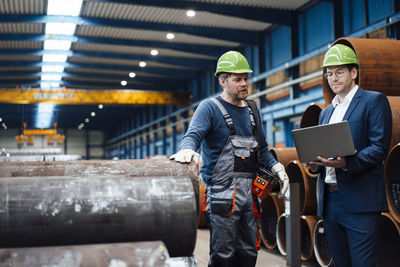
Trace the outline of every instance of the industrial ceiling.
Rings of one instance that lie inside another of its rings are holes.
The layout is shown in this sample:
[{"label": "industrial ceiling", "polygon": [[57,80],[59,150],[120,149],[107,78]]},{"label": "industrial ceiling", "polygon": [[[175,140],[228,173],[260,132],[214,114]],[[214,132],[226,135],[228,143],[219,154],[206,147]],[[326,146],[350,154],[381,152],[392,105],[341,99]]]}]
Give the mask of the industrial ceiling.
[{"label": "industrial ceiling", "polygon": [[[295,0],[143,0],[76,0],[82,4],[77,15],[49,14],[49,4],[60,2],[72,3],[72,0],[0,0],[0,7],[0,116],[7,128],[20,128],[25,121],[31,129],[35,127],[35,115],[38,111],[38,104],[32,98],[25,101],[16,101],[15,93],[36,90],[40,92],[63,90],[98,90],[100,95],[103,91],[136,90],[176,93],[186,91],[188,82],[196,78],[197,73],[203,71],[212,71],[219,56],[229,50],[242,48],[248,45],[258,45],[260,33],[268,30],[277,25],[290,25],[293,12],[319,1]],[[57,121],[59,127],[76,128],[91,112],[96,111],[97,116],[85,127],[104,130],[111,121],[126,120],[135,109],[136,104],[120,105],[106,104],[103,110],[99,110],[95,104],[73,105],[67,101],[56,105],[53,111],[53,121]],[[51,22],[77,25],[71,34],[49,32]],[[70,41],[70,46],[63,50],[58,46],[46,48],[46,41]],[[63,62],[46,61],[46,54],[65,55],[67,60]],[[58,72],[53,69],[46,69],[46,66],[59,66]]]}]

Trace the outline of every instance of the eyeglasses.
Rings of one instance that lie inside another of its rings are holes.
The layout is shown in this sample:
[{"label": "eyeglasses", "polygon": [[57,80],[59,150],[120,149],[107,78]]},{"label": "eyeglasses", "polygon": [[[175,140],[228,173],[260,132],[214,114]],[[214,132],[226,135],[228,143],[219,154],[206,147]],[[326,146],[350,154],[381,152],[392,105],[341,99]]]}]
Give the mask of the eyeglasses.
[{"label": "eyeglasses", "polygon": [[344,76],[345,72],[343,70],[339,70],[335,72],[328,72],[324,73],[324,77],[328,80],[330,80],[334,78],[334,74],[337,78],[342,78]]}]

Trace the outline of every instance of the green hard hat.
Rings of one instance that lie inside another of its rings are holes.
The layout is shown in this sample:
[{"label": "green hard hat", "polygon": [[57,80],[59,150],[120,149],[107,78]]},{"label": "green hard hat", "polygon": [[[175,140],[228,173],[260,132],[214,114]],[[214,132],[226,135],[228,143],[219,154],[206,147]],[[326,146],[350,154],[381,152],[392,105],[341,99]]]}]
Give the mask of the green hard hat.
[{"label": "green hard hat", "polygon": [[254,72],[250,69],[248,62],[244,56],[240,53],[236,51],[230,51],[225,53],[218,59],[217,66],[215,76],[218,77],[219,73],[225,72],[230,73],[250,73]]},{"label": "green hard hat", "polygon": [[345,45],[341,44],[337,44],[333,46],[326,52],[326,53],[324,58],[322,67],[336,66],[338,65],[355,64],[359,69],[359,63],[357,59],[357,57],[353,49]]}]

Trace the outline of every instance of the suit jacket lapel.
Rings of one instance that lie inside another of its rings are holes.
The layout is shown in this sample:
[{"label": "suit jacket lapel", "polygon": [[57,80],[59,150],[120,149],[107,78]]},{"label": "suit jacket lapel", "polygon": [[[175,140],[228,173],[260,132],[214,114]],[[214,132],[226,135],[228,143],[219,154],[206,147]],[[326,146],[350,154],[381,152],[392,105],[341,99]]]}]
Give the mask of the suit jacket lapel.
[{"label": "suit jacket lapel", "polygon": [[343,118],[343,121],[348,120],[348,119],[361,98],[363,91],[363,89],[359,88],[358,89],[351,102]]},{"label": "suit jacket lapel", "polygon": [[327,114],[326,115],[323,119],[322,124],[328,124],[331,117],[333,113],[334,109],[333,105],[331,104],[332,105],[328,106],[329,110],[327,110]]}]

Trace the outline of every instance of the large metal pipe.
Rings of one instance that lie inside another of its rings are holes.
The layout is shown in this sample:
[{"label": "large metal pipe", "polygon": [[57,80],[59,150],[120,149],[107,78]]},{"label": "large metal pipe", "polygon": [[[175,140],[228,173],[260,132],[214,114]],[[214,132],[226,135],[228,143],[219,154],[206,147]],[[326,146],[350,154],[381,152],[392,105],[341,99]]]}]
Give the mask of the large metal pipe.
[{"label": "large metal pipe", "polygon": [[312,103],[307,107],[302,116],[300,124],[300,128],[303,128],[318,125],[319,121],[319,116],[321,112],[326,106],[326,104],[322,103]]},{"label": "large metal pipe", "polygon": [[378,232],[378,239],[377,243],[378,253],[378,266],[395,267],[399,266],[400,260],[400,224],[397,223],[389,213],[382,213],[382,216],[380,218],[380,222]]},{"label": "large metal pipe", "polygon": [[261,200],[261,208],[260,225],[261,239],[266,248],[271,249],[275,249],[277,245],[276,242],[276,230],[278,218],[280,217],[284,210],[284,204],[282,200],[278,198],[276,193],[270,193],[266,198]]},{"label": "large metal pipe", "polygon": [[165,159],[130,159],[128,160],[87,160],[59,162],[0,162],[0,177],[20,177],[43,176],[58,176],[77,177],[95,176],[99,175],[104,176],[108,175],[129,177],[146,176],[163,176],[174,177],[181,176],[190,177],[196,196],[196,202],[198,202],[199,187],[198,178],[198,168],[196,164],[181,164],[171,160]]},{"label": "large metal pipe", "polygon": [[48,266],[83,267],[85,266],[90,267],[130,266],[137,267],[145,266],[154,267],[165,267],[169,266],[167,262],[170,258],[167,250],[164,244],[160,241],[155,241],[151,242],[117,243],[89,245],[63,246],[43,247],[21,248],[14,248],[0,249],[0,266],[22,266],[37,267]]},{"label": "large metal pipe", "polygon": [[279,216],[276,227],[276,241],[278,249],[278,250],[281,254],[281,255],[285,256],[287,255],[286,242],[286,214],[284,213]]},{"label": "large metal pipe", "polygon": [[118,242],[134,242],[160,240],[164,242],[171,256],[191,256],[195,246],[197,222],[197,208],[191,180],[187,177],[168,177],[164,176],[148,177],[133,177],[123,176],[57,177],[13,177],[0,179],[0,247],[6,248],[15,247],[70,245]]},{"label": "large metal pipe", "polygon": [[384,176],[385,180],[386,192],[388,206],[390,213],[396,221],[400,223],[400,163],[400,143],[391,149],[385,161],[384,170]]},{"label": "large metal pipe", "polygon": [[[291,147],[277,148],[275,147],[270,149],[270,151],[272,155],[275,159],[286,167],[288,163],[294,160],[298,160],[298,157],[297,152],[295,147]],[[279,192],[280,188],[280,187],[276,185],[271,191],[275,193]],[[277,200],[283,202],[282,206],[283,204],[284,206],[284,199],[279,199]]]},{"label": "large metal pipe", "polygon": [[206,228],[208,225],[206,217],[205,212],[203,212],[203,207],[205,203],[205,199],[206,185],[202,179],[201,174],[199,177],[199,185],[200,183],[199,190],[199,194],[198,213],[199,211],[198,220],[198,228]]},{"label": "large metal pipe", "polygon": [[[359,86],[367,90],[379,91],[389,96],[398,96],[400,93],[400,61],[395,59],[400,58],[400,41],[396,40],[384,39],[349,38],[341,38],[336,40],[333,44],[343,44],[353,48],[360,64],[359,75]],[[330,88],[326,79],[322,75],[323,96],[326,104],[329,105],[334,97],[334,94]]]},{"label": "large metal pipe", "polygon": [[303,215],[315,215],[317,210],[316,185],[316,180],[317,175],[310,174],[307,169],[303,164],[298,161],[291,161],[286,167],[286,169],[289,179],[294,179],[295,181],[299,181],[300,187],[300,205],[301,209],[300,214]]},{"label": "large metal pipe", "polygon": [[[300,236],[301,240],[300,244],[301,248],[301,261],[308,261],[312,259],[314,254],[313,251],[313,234],[314,230],[317,220],[315,216],[300,216]],[[277,246],[279,251],[283,256],[287,256],[286,239],[286,215],[284,212],[278,219],[276,230],[276,238]]]},{"label": "large metal pipe", "polygon": [[316,216],[304,216],[304,215],[300,217],[300,221],[301,241],[301,260],[304,261],[309,261],[313,259],[314,257],[314,246],[313,241],[314,243],[313,236],[314,230],[318,220],[317,220]]},{"label": "large metal pipe", "polygon": [[291,161],[294,160],[298,159],[298,156],[295,147],[291,147],[279,148],[273,147],[275,148],[271,148],[270,151],[274,158],[285,166]]},{"label": "large metal pipe", "polygon": [[[390,147],[392,148],[393,147],[400,142],[400,96],[390,96],[388,99],[391,109],[392,113],[392,130],[391,143]],[[400,95],[400,91],[399,94]]]},{"label": "large metal pipe", "polygon": [[317,260],[317,261],[321,267],[330,267],[334,266],[333,260],[329,249],[328,242],[325,230],[323,223],[323,220],[319,220],[315,226],[314,228],[313,235],[313,244],[315,256]]}]

